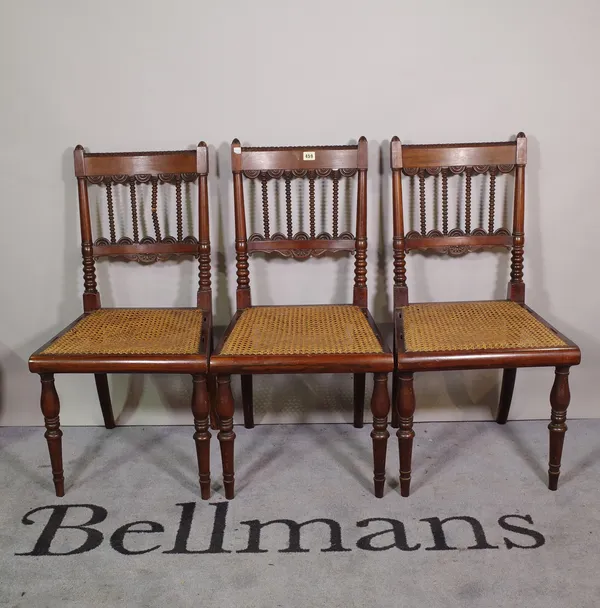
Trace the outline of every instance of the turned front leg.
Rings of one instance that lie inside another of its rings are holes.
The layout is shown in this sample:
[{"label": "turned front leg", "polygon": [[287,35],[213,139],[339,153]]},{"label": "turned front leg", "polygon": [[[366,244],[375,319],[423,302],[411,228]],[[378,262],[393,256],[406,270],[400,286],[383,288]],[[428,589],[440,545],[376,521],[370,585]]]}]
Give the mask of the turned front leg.
[{"label": "turned front leg", "polygon": [[371,404],[371,408],[373,416],[373,427],[371,434],[373,447],[374,469],[374,490],[375,496],[379,498],[383,496],[384,491],[386,459],[387,443],[389,437],[389,433],[387,429],[387,419],[390,407],[387,385],[387,373],[376,373],[374,376],[374,386]]},{"label": "turned front leg", "polygon": [[408,497],[410,493],[412,452],[413,445],[413,441],[415,434],[413,430],[413,418],[415,407],[415,400],[413,384],[413,373],[402,372],[398,374],[398,384],[396,396],[399,425],[397,435],[399,446],[400,476],[400,482],[401,496]]},{"label": "turned front leg", "polygon": [[55,387],[53,374],[40,374],[42,388],[41,391],[41,408],[44,418],[46,430],[45,437],[47,441],[51,464],[56,496],[60,497],[64,497],[64,479],[62,453],[62,432],[60,428],[59,411],[60,413],[60,403]]},{"label": "turned front leg", "polygon": [[570,394],[568,381],[569,371],[569,367],[557,367],[555,371],[555,378],[551,392],[550,399],[552,409],[551,414],[551,421],[548,427],[550,432],[549,461],[549,490],[557,490],[558,480],[560,473],[561,460],[565,434],[567,430],[566,419],[566,411],[570,402]]},{"label": "turned front leg", "polygon": [[217,406],[217,410],[219,422],[219,429],[218,438],[220,445],[223,473],[223,477],[226,499],[234,499],[234,446],[235,434],[233,431],[233,425],[234,403],[231,387],[230,376],[218,376],[217,381],[217,389],[218,395]]},{"label": "turned front leg", "polygon": [[207,379],[205,375],[199,374],[193,376],[192,413],[193,413],[195,430],[194,437],[197,455],[201,496],[205,500],[210,498],[210,443],[211,435],[209,428],[210,399],[207,384]]}]

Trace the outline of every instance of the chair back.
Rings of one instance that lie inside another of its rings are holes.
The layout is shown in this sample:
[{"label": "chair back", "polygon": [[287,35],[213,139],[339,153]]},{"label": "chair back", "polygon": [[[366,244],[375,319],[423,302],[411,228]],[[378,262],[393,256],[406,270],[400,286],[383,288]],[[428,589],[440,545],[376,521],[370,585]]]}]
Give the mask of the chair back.
[{"label": "chair back", "polygon": [[[338,252],[355,253],[354,295],[353,300],[356,305],[367,307],[366,264],[366,222],[368,150],[367,140],[362,136],[356,145],[288,147],[243,147],[236,138],[231,145],[235,213],[237,270],[237,308],[242,309],[251,306],[248,256],[256,253],[275,254],[288,258],[300,259]],[[256,192],[256,183],[260,184],[262,211],[262,233],[253,233],[247,238],[245,195],[245,181],[251,196]],[[354,223],[351,217],[340,220],[340,192],[351,193],[354,179],[356,183],[356,213]],[[304,200],[308,199],[308,227],[301,224],[306,216]],[[320,223],[323,230],[317,231],[317,199],[319,199]],[[331,228],[327,231],[324,225],[330,221]],[[341,225],[350,227],[342,230]]]},{"label": "chair back", "polygon": [[[524,174],[526,162],[526,136],[520,132],[515,141],[461,144],[403,145],[396,136],[390,143],[390,154],[393,184],[394,303],[396,307],[408,304],[408,292],[406,282],[405,258],[408,251],[431,250],[441,254],[457,256],[481,249],[503,247],[511,249],[511,270],[508,299],[524,302],[525,286],[523,280],[524,212]],[[498,219],[496,182],[498,177],[504,174],[514,175],[515,184],[514,188],[512,230],[505,226],[496,226]],[[416,180],[418,184],[418,230],[404,231],[403,184],[409,180],[409,192],[416,198]],[[449,183],[451,179],[457,180],[458,207],[455,227],[449,227]],[[478,182],[482,187],[481,195],[474,193],[473,181],[480,175]],[[473,220],[473,204],[479,206],[479,219],[476,226]],[[428,180],[434,180],[431,197],[426,196]],[[428,229],[428,219],[433,218],[435,226]]]},{"label": "chair back", "polygon": [[[88,153],[79,144],[74,151],[75,174],[78,181],[79,204],[84,275],[84,308],[86,312],[100,308],[100,295],[97,288],[95,260],[101,257],[121,258],[142,263],[150,263],[184,255],[197,257],[199,262],[199,284],[197,305],[206,310],[211,311],[210,245],[207,178],[208,174],[208,152],[206,143],[201,142],[195,150],[155,152]],[[93,236],[88,189],[90,185],[101,186],[108,219],[108,234]],[[166,188],[174,188],[176,223],[175,234],[166,234],[160,220],[164,213],[159,208],[161,202],[170,200]],[[189,217],[184,222],[184,199],[197,199],[198,211],[198,235],[184,234],[192,224]],[[150,204],[149,214],[145,213],[149,206],[143,204],[143,188],[149,191]],[[151,218],[153,236],[146,234],[145,228]],[[130,234],[121,234],[130,229]]]}]

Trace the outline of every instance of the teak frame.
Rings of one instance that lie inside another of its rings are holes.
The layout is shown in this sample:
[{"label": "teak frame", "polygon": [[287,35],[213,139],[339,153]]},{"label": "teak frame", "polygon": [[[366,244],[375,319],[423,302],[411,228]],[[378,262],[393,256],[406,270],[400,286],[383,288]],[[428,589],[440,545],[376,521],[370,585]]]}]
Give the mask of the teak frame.
[{"label": "teak frame", "polygon": [[[519,133],[515,141],[465,144],[403,145],[396,136],[390,143],[393,195],[394,317],[395,322],[394,345],[395,358],[394,389],[394,426],[398,427],[401,495],[408,496],[410,489],[415,399],[413,387],[413,373],[422,371],[500,368],[504,370],[496,422],[506,424],[511,403],[517,367],[555,366],[555,378],[550,397],[551,406],[549,476],[549,489],[556,490],[558,481],[566,424],[566,413],[570,398],[568,382],[569,368],[580,363],[581,355],[578,347],[525,305],[525,284],[523,280],[525,181],[525,168],[527,160],[527,141],[524,133]],[[406,253],[411,250],[432,249],[452,255],[460,255],[476,249],[504,246],[511,248],[511,267],[507,299],[519,304],[565,342],[565,347],[520,349],[422,352],[407,352],[405,347],[402,308],[409,305],[408,290],[406,282]],[[421,187],[421,232],[404,233],[402,174],[418,176],[421,184],[426,175],[442,175],[442,206],[443,230],[425,231],[425,193]],[[467,230],[447,230],[447,176],[462,173],[467,174]],[[514,172],[515,180],[512,232],[503,228],[493,231],[495,175]],[[470,229],[470,175],[482,173],[490,174],[490,214],[489,229]]]},{"label": "teak frame", "polygon": [[[225,493],[228,500],[234,497],[234,438],[233,423],[234,403],[230,383],[232,374],[241,374],[244,421],[247,428],[253,427],[252,374],[293,373],[354,373],[354,425],[362,427],[366,372],[373,372],[375,380],[371,406],[373,417],[374,483],[376,496],[383,496],[387,439],[387,418],[390,406],[387,388],[387,374],[393,370],[393,355],[384,342],[367,308],[367,187],[368,143],[362,136],[357,145],[244,148],[236,138],[232,143],[232,163],[235,215],[235,242],[237,266],[236,312],[223,338],[211,358],[211,374],[217,375],[217,410],[220,427],[218,437],[221,448]],[[355,252],[353,304],[361,308],[379,342],[382,352],[375,354],[330,354],[243,356],[222,355],[221,351],[242,313],[251,306],[248,255],[256,252],[277,253],[285,257],[305,258],[336,251]],[[350,177],[357,174],[356,236],[349,233],[338,233],[337,184],[341,176]],[[331,177],[334,182],[333,232],[315,234],[314,182],[317,177]],[[263,184],[264,235],[247,236],[243,178],[260,179]],[[266,184],[268,179],[285,180],[287,204],[287,233],[270,234]],[[307,177],[309,181],[309,211],[310,231],[293,234],[291,219],[291,200],[289,182],[296,177]]]},{"label": "teak frame", "polygon": [[[40,375],[42,387],[41,399],[56,495],[64,496],[64,481],[62,457],[62,443],[59,416],[60,404],[54,381],[54,373],[94,373],[100,403],[106,428],[115,428],[115,423],[106,373],[174,373],[191,374],[193,379],[192,411],[194,420],[200,484],[202,497],[208,497],[210,488],[209,443],[209,397],[207,379],[212,333],[212,300],[210,258],[208,187],[208,148],[202,141],[195,150],[161,152],[89,153],[80,145],[74,149],[75,174],[78,184],[80,225],[81,230],[84,284],[83,303],[84,314],[35,352],[29,359],[29,370]],[[141,262],[159,261],[175,255],[191,255],[199,259],[199,284],[196,304],[203,312],[202,332],[198,337],[198,352],[194,354],[135,354],[125,355],[79,354],[48,354],[43,351],[85,317],[102,307],[96,279],[95,259],[104,256],[126,257]],[[178,237],[162,237],[156,209],[157,189],[162,183],[174,183],[177,189]],[[93,242],[88,191],[88,183],[106,185],[111,238],[100,238]],[[134,238],[122,237],[117,243],[111,189],[113,184],[128,184],[130,188]],[[183,226],[181,218],[181,184],[198,180],[198,238],[191,236],[183,238]],[[156,237],[140,237],[137,219],[136,184],[152,183],[152,214]]]}]

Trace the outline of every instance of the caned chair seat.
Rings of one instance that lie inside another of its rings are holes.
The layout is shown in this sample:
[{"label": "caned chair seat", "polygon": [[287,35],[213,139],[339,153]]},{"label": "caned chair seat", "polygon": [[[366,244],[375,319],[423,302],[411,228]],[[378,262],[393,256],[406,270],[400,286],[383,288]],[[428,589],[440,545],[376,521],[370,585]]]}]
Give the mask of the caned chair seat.
[{"label": "caned chair seat", "polygon": [[328,305],[324,306],[273,306],[255,307],[244,310],[236,322],[223,347],[221,355],[305,355],[328,354],[370,354],[383,352],[379,339],[371,327],[365,312],[359,306],[347,305]]},{"label": "caned chair seat", "polygon": [[204,313],[199,309],[137,309],[101,309],[84,316],[72,327],[43,350],[42,355],[62,354],[71,355],[118,355],[163,354],[194,354],[199,352],[199,345]]},{"label": "caned chair seat", "polygon": [[166,364],[178,365],[188,360],[197,366],[206,360],[205,347],[207,324],[207,312],[197,308],[182,309],[108,308],[97,310],[82,316],[32,356],[31,362],[35,368],[36,363],[48,369],[67,364],[74,358],[78,367],[88,359],[91,366],[101,366],[112,360],[116,362],[125,358],[135,360],[156,357],[166,358]]},{"label": "caned chair seat", "polygon": [[566,343],[546,325],[518,303],[510,301],[483,301],[481,302],[458,302],[413,304],[401,308],[404,324],[404,338],[406,351],[428,352],[433,351],[454,351],[565,347]]},{"label": "caned chair seat", "polygon": [[[437,368],[476,367],[481,366],[481,357],[488,357],[488,362],[500,367],[504,363],[517,362],[521,365],[555,365],[557,360],[566,357],[579,358],[579,351],[576,346],[524,304],[507,300],[503,301],[483,301],[409,304],[398,308],[397,315],[396,339],[399,353],[398,369],[410,369],[416,362]],[[441,359],[435,357],[440,353]]]},{"label": "caned chair seat", "polygon": [[[393,356],[378,333],[367,309],[353,305],[300,305],[296,306],[256,306],[239,311],[231,322],[222,345],[211,357],[211,369],[215,372],[242,368],[257,373],[271,373],[273,367],[281,369],[287,365],[294,367],[302,365],[304,370],[320,371],[325,364],[335,371],[369,371],[373,365],[393,370]],[[345,356],[342,361],[335,358],[341,355]]]}]

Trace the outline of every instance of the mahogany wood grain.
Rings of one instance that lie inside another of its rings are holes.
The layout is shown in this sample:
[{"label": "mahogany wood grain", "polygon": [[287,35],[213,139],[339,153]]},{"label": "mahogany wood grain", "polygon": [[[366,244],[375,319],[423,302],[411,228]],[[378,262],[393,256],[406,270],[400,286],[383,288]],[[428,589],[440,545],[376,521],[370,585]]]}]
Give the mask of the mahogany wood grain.
[{"label": "mahogany wood grain", "polygon": [[[335,170],[353,167],[368,168],[364,158],[359,158],[357,146],[334,146],[268,147],[258,148],[254,147],[243,147],[238,143],[233,149],[233,157],[236,161],[234,169],[239,171],[292,170],[305,169],[309,170],[324,169],[331,169]],[[315,160],[304,160],[304,152],[314,152]]]},{"label": "mahogany wood grain", "polygon": [[207,500],[210,498],[210,483],[211,479],[210,472],[210,443],[211,435],[209,429],[209,423],[210,401],[207,384],[207,379],[205,374],[193,374],[192,410],[194,421],[194,438],[196,446],[201,494],[202,499]]},{"label": "mahogany wood grain", "polygon": [[410,251],[414,249],[420,249],[461,246],[469,246],[478,247],[485,246],[490,247],[499,246],[511,248],[513,241],[513,237],[505,235],[473,236],[463,235],[465,236],[445,236],[408,238],[404,240],[405,251]]},{"label": "mahogany wood grain", "polygon": [[371,403],[371,408],[373,416],[373,427],[371,434],[373,449],[374,471],[374,495],[379,498],[383,497],[385,482],[385,475],[387,442],[389,437],[389,433],[387,429],[387,420],[390,407],[390,403],[387,386],[387,379],[388,375],[385,373],[374,373],[374,388]]},{"label": "mahogany wood grain", "polygon": [[233,430],[234,400],[231,390],[231,380],[229,375],[218,375],[217,380],[218,403],[217,408],[220,426],[218,437],[220,443],[225,493],[227,499],[233,499],[235,493],[234,488],[234,441],[236,436]]},{"label": "mahogany wood grain", "polygon": [[405,497],[409,496],[410,490],[412,451],[413,441],[415,434],[413,428],[413,417],[415,409],[415,398],[413,384],[413,373],[407,372],[402,372],[397,374],[398,385],[396,394],[399,425],[396,435],[397,435],[399,446],[400,468],[400,481],[401,495]]},{"label": "mahogany wood grain", "polygon": [[75,176],[80,177],[116,175],[148,175],[194,173],[208,174],[208,155],[204,151],[198,156],[196,150],[122,153],[93,153],[85,152],[83,148],[79,145],[76,149]]},{"label": "mahogany wood grain", "polygon": [[491,165],[506,165],[515,163],[516,155],[516,142],[493,142],[491,143],[458,144],[424,145],[404,145],[400,154],[398,152],[398,146],[393,146],[391,158],[392,162],[392,169],[417,167],[418,168],[460,166]]},{"label": "mahogany wood grain", "polygon": [[349,251],[354,251],[356,247],[355,241],[341,239],[329,240],[316,238],[305,240],[289,240],[249,241],[247,245],[247,249],[250,254],[256,252],[271,252],[289,250],[318,250]]},{"label": "mahogany wood grain", "polygon": [[173,243],[162,242],[158,243],[139,243],[125,244],[103,245],[92,245],[92,254],[94,257],[107,256],[119,256],[138,254],[170,254],[199,255],[199,245],[196,243],[181,243],[177,242]]},{"label": "mahogany wood grain", "polygon": [[62,432],[60,428],[60,404],[58,395],[55,388],[54,378],[54,374],[42,374],[40,377],[42,386],[41,395],[41,407],[46,428],[45,437],[47,441],[51,464],[55,492],[57,497],[63,497],[65,492],[64,487],[64,481],[62,451]]},{"label": "mahogany wood grain", "polygon": [[550,396],[551,408],[551,421],[548,427],[550,432],[549,461],[549,490],[557,490],[558,480],[560,473],[560,467],[565,435],[567,430],[566,419],[566,414],[570,401],[570,393],[568,379],[570,370],[568,366],[557,366],[555,372],[555,377]]}]

